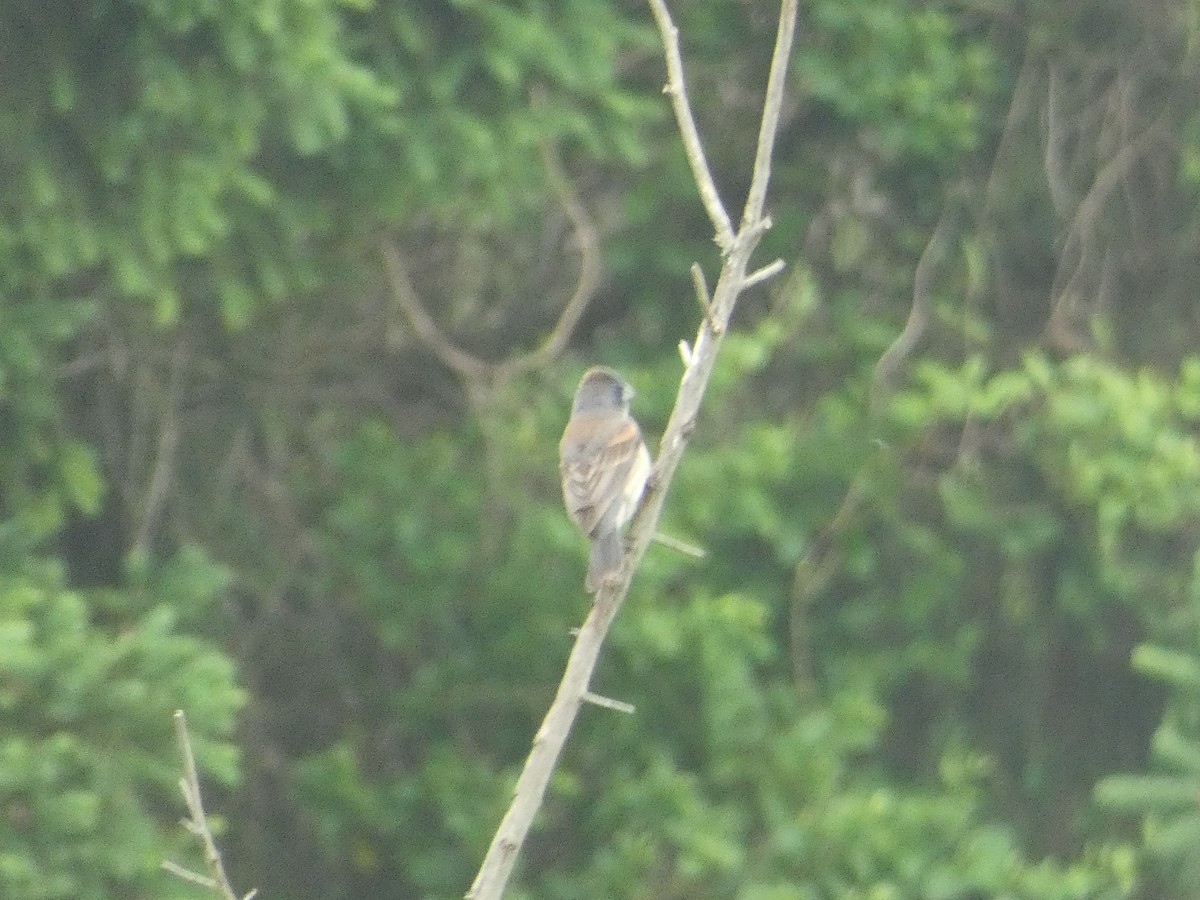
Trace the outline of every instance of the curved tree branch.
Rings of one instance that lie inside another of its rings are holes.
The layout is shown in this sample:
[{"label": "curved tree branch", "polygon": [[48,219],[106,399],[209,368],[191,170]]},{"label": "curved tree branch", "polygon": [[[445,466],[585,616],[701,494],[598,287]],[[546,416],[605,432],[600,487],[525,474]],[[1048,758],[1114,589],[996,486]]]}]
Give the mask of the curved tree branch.
[{"label": "curved tree branch", "polygon": [[562,353],[600,283],[600,241],[592,218],[574,190],[555,149],[549,142],[543,142],[539,150],[551,189],[569,220],[580,254],[580,270],[571,296],[563,307],[554,326],[541,344],[532,350],[495,362],[482,359],[464,350],[442,331],[425,306],[414,286],[403,258],[398,249],[384,240],[380,246],[391,291],[419,339],[472,390],[486,383],[501,383],[518,374],[539,369]]},{"label": "curved tree branch", "polygon": [[532,371],[547,364],[563,352],[576,326],[594,295],[600,283],[600,241],[592,218],[574,190],[555,149],[549,142],[543,142],[540,148],[543,163],[549,178],[549,183],[571,224],[580,254],[580,267],[574,291],[562,310],[553,328],[542,344],[530,352],[514,357],[504,364],[505,374]]},{"label": "curved tree branch", "polygon": [[881,356],[874,368],[871,382],[869,404],[871,417],[877,417],[894,386],[898,372],[925,332],[931,318],[931,295],[935,271],[947,253],[955,220],[956,200],[952,196],[945,203],[939,220],[932,235],[918,261],[914,274],[913,296],[909,314],[903,329]]},{"label": "curved tree branch", "polygon": [[[534,738],[532,748],[516,785],[512,802],[500,824],[467,897],[471,900],[495,900],[502,895],[578,712],[588,692],[588,686],[607,633],[629,589],[634,574],[653,537],[668,488],[696,424],[699,408],[733,309],[746,284],[750,257],[770,222],[763,216],[771,151],[778,125],[784,79],[790,55],[796,15],[796,0],[783,0],[768,84],[752,182],[739,232],[728,234],[723,266],[714,292],[690,353],[652,474],[630,530],[628,547],[620,574],[602,586],[575,642],[556,696]],[[695,142],[689,153],[701,197],[718,198],[704,159],[682,82],[676,33],[662,0],[649,0],[658,22],[672,79],[672,101],[684,143]],[[718,199],[714,208],[706,198],[720,244],[729,225]]]},{"label": "curved tree branch", "polygon": [[380,246],[392,294],[401,307],[418,337],[449,368],[466,381],[480,381],[485,376],[488,367],[486,363],[458,347],[439,327],[422,302],[413,284],[406,265],[399,251],[385,240]]}]

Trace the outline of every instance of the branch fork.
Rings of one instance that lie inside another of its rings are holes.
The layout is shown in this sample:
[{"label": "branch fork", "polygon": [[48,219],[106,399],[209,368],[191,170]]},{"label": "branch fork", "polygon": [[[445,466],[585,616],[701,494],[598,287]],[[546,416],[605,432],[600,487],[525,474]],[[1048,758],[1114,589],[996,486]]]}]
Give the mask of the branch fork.
[{"label": "branch fork", "polygon": [[696,423],[698,412],[722,339],[739,296],[749,286],[765,280],[783,268],[778,260],[747,276],[749,258],[771,222],[763,213],[775,137],[778,129],[785,77],[790,58],[797,12],[797,0],[782,0],[774,52],[771,63],[751,182],[739,230],[735,233],[710,171],[686,93],[677,30],[663,0],[648,0],[662,38],[668,75],[664,92],[670,99],[699,194],[714,228],[715,240],[722,253],[722,269],[711,297],[698,265],[691,270],[695,291],[704,314],[694,344],[679,343],[685,367],[674,407],[660,444],[658,457],[630,529],[624,564],[617,575],[603,583],[577,637],[556,695],[538,732],[515,788],[512,803],[503,818],[473,884],[465,896],[470,900],[498,900],[502,895],[525,837],[530,829],[581,704],[598,700],[588,687],[605,637],[629,589],[631,581],[656,531],[666,493]]}]

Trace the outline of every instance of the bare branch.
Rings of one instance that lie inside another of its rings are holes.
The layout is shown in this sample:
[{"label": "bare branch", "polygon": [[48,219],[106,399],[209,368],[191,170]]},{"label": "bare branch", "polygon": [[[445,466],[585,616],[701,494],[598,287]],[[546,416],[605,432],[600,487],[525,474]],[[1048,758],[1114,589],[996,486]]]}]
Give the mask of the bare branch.
[{"label": "bare branch", "polygon": [[1015,139],[1018,125],[1028,116],[1034,106],[1034,89],[1039,68],[1031,41],[1025,52],[997,148],[993,156],[993,164],[989,173],[984,193],[983,211],[985,216],[992,208],[1000,193],[1001,175],[1001,168]]},{"label": "bare branch", "polygon": [[608,630],[628,592],[633,577],[655,533],[669,485],[696,424],[698,412],[724,334],[740,293],[745,289],[748,261],[769,222],[761,216],[769,177],[769,158],[779,120],[784,75],[790,56],[797,0],[783,0],[774,56],[772,62],[753,177],[741,228],[735,236],[712,183],[684,90],[677,33],[661,0],[648,0],[661,29],[670,79],[670,94],[697,186],[713,221],[717,241],[724,251],[724,264],[707,315],[701,320],[695,344],[685,356],[685,370],[654,468],[631,527],[624,561],[619,573],[604,582],[577,637],[555,698],[533,741],[531,751],[515,787],[513,800],[497,831],[467,897],[471,900],[496,900],[502,895],[579,709],[588,693],[588,685]]},{"label": "bare branch", "polygon": [[181,405],[186,373],[187,349],[182,339],[176,343],[171,355],[171,369],[164,397],[154,464],[143,504],[138,512],[139,520],[132,545],[134,552],[143,552],[147,550],[153,529],[171,486],[180,431],[178,411]]},{"label": "bare branch", "polygon": [[1067,127],[1063,120],[1062,75],[1059,64],[1050,64],[1048,70],[1046,112],[1046,137],[1044,153],[1044,165],[1049,195],[1056,212],[1061,216],[1066,216],[1072,202],[1066,174],[1067,165],[1064,159]]},{"label": "bare branch", "polygon": [[686,153],[700,196],[714,227],[716,242],[723,253],[728,251],[734,236],[731,221],[721,200],[706,159],[703,147],[687,97],[677,28],[672,21],[664,0],[649,0],[663,43],[669,80],[663,90],[671,99]]},{"label": "bare branch", "polygon": [[593,693],[590,691],[585,691],[583,695],[584,701],[600,707],[609,709],[627,714],[632,714],[636,713],[636,708],[634,705],[621,701],[616,700]]},{"label": "bare branch", "polygon": [[[1078,285],[1081,279],[1090,275],[1095,267],[1095,255],[1099,253],[1097,232],[1099,218],[1109,197],[1141,155],[1167,134],[1165,114],[1131,142],[1123,145],[1099,170],[1079,205],[1068,229],[1052,289],[1051,309],[1045,332],[1056,336],[1068,346],[1073,344],[1070,320],[1083,291]],[[1070,275],[1065,275],[1070,262]]]},{"label": "bare branch", "polygon": [[[791,593],[789,631],[794,678],[798,689],[807,694],[814,690],[814,674],[812,665],[809,620],[809,611],[815,599],[828,583],[841,561],[841,539],[865,500],[875,462],[881,455],[878,451],[859,469],[833,518],[810,542],[794,572]],[[879,450],[887,449],[880,445]]]},{"label": "bare branch", "polygon": [[783,270],[785,265],[782,259],[776,259],[771,263],[747,275],[745,282],[744,287],[748,288],[769,279]]},{"label": "bare branch", "polygon": [[440,329],[416,291],[403,258],[397,248],[385,242],[380,245],[391,290],[420,340],[468,385],[478,386],[488,380],[503,381],[515,375],[542,367],[561,354],[600,283],[600,240],[592,218],[575,192],[555,150],[549,142],[543,142],[540,151],[550,185],[570,223],[580,254],[580,269],[572,295],[563,307],[555,324],[543,342],[531,352],[512,356],[501,362],[489,362],[465,351]]},{"label": "bare branch", "polygon": [[577,637],[556,695],[540,728],[534,738],[531,751],[515,787],[513,801],[502,820],[476,879],[466,896],[475,900],[497,900],[502,894],[524,839],[541,804],[552,773],[584,696],[608,629],[618,609],[610,585],[605,584]]},{"label": "bare branch", "polygon": [[198,773],[188,731],[184,711],[178,710],[173,714],[177,740],[184,763],[184,776],[180,781],[180,787],[190,818],[183,823],[201,842],[209,875],[203,876],[169,861],[161,863],[164,869],[187,881],[204,886],[226,900],[250,900],[258,894],[256,889],[240,898],[232,888],[225,872],[222,860],[209,826],[201,795]]},{"label": "bare branch", "polygon": [[758,139],[752,180],[743,214],[743,227],[759,222],[765,202],[770,175],[771,160],[780,117],[787,71],[791,58],[791,48],[794,39],[796,0],[784,0],[767,85],[763,112]]}]

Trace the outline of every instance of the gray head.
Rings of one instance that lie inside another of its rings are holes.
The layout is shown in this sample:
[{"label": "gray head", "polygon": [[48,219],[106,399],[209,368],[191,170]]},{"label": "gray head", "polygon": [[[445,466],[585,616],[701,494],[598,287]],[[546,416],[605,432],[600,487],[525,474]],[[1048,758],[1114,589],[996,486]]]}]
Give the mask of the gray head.
[{"label": "gray head", "polygon": [[597,366],[589,369],[583,376],[577,389],[573,406],[573,412],[585,412],[609,409],[621,409],[628,412],[629,404],[634,395],[633,388],[613,370]]}]

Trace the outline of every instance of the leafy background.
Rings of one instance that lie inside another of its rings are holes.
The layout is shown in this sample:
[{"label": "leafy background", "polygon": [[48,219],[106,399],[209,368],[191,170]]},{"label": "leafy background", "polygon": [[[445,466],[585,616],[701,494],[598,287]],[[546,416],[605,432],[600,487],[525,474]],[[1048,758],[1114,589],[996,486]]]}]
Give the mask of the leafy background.
[{"label": "leafy background", "polygon": [[[0,895],[37,899],[198,897],[159,868],[163,858],[200,864],[182,828],[171,711],[187,709],[218,835],[236,884],[270,898],[453,897],[469,885],[584,613],[583,543],[560,509],[554,448],[577,376],[596,360],[619,367],[639,389],[635,411],[649,435],[661,434],[680,372],[675,347],[696,325],[688,265],[719,266],[664,98],[661,53],[647,8],[625,0],[455,0],[415,5],[391,0],[92,0],[56,5],[17,0],[0,16],[0,762]],[[1195,354],[1200,228],[1200,30],[1193,0],[1068,0],[1055,4],[816,0],[803,6],[762,258],[783,257],[789,271],[743,302],[667,507],[664,529],[707,548],[702,562],[653,547],[608,645],[596,689],[637,704],[636,716],[586,709],[518,870],[513,898],[932,898],[1194,898],[1200,888],[1200,556],[1200,358]],[[776,9],[765,0],[677,4],[691,93],[720,187],[732,207],[745,189]],[[567,354],[530,373],[474,382],[444,367],[399,311],[377,249],[383,240],[403,255],[424,305],[458,346],[484,360],[510,359],[543,341],[575,285],[580,248],[544,159],[556,154],[602,248],[602,278]],[[927,315],[914,346],[892,371],[875,369],[915,306]],[[935,230],[945,237],[923,280],[914,275]]]}]

